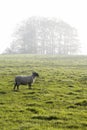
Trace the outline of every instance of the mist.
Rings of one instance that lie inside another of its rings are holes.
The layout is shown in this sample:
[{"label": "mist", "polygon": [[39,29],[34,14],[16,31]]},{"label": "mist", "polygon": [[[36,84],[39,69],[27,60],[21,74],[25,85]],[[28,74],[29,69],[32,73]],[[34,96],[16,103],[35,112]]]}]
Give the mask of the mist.
[{"label": "mist", "polygon": [[79,43],[77,31],[74,27],[71,26],[67,23],[63,21],[61,21],[55,18],[39,17],[30,17],[27,21],[22,23],[15,32],[14,34],[15,40],[11,43],[10,47],[5,50],[5,53],[8,54],[39,54],[56,55],[54,54],[63,55],[73,55],[78,54],[79,50]]},{"label": "mist", "polygon": [[[75,48],[75,44],[76,44],[76,50],[74,54],[78,55],[87,55],[87,40],[86,36],[87,32],[86,27],[87,29],[87,19],[85,14],[87,11],[86,4],[86,0],[83,1],[83,0],[78,1],[72,0],[71,1],[67,0],[66,1],[62,0],[54,0],[56,1],[50,0],[46,0],[42,1],[38,0],[37,1],[31,0],[33,1],[26,0],[26,3],[25,0],[20,1],[14,0],[16,1],[7,0],[9,1],[2,0],[4,1],[0,1],[0,14],[1,18],[0,25],[0,35],[1,33],[0,42],[0,53],[5,53],[7,49],[12,47],[15,43],[19,45],[21,41],[20,39],[17,43],[15,42],[18,38],[19,37],[15,37],[14,34],[17,30],[17,29],[21,27],[22,22],[26,23],[30,17],[42,17],[58,19],[58,21],[62,21],[64,22],[73,28],[77,31],[76,35],[78,35],[74,38],[78,39],[77,42],[78,43],[72,43]],[[39,44],[43,44],[41,43],[39,43],[35,40],[34,42]],[[44,27],[44,31],[45,30],[48,28]],[[61,44],[64,45],[63,41],[63,39]],[[67,54],[68,54],[72,53],[68,51]],[[56,48],[56,53],[58,53],[58,51]],[[55,38],[58,39],[59,35]],[[52,36],[50,36],[50,39],[52,39]],[[55,46],[55,42],[54,42],[54,46]],[[45,53],[47,53],[46,51],[45,49]],[[60,43],[56,41],[58,40],[55,41],[58,43]],[[23,38],[22,41],[23,43]],[[33,38],[32,41],[34,40]],[[76,42],[75,39],[74,41]],[[77,47],[78,44],[78,49]],[[44,36],[44,33],[43,34]],[[49,38],[49,35],[48,36]],[[68,36],[69,38],[69,35]],[[44,41],[43,42],[44,44]],[[15,46],[16,48],[16,45]],[[58,46],[57,47],[58,49]],[[64,46],[63,47],[64,49]]]}]

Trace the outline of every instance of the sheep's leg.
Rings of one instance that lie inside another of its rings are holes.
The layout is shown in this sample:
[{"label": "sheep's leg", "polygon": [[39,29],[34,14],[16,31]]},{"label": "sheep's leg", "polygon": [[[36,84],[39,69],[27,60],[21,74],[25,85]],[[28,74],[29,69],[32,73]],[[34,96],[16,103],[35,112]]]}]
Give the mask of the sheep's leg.
[{"label": "sheep's leg", "polygon": [[30,90],[31,88],[31,84],[28,84],[29,88]]},{"label": "sheep's leg", "polygon": [[17,91],[19,91],[19,86],[20,84],[16,82],[15,81],[14,88],[13,87],[14,91],[17,87]]},{"label": "sheep's leg", "polygon": [[19,91],[19,85],[17,85],[17,91]]},{"label": "sheep's leg", "polygon": [[17,85],[17,83],[15,81],[13,90],[15,90],[15,89]]},{"label": "sheep's leg", "polygon": [[19,91],[19,89],[20,83],[18,81],[17,86],[17,91]]}]

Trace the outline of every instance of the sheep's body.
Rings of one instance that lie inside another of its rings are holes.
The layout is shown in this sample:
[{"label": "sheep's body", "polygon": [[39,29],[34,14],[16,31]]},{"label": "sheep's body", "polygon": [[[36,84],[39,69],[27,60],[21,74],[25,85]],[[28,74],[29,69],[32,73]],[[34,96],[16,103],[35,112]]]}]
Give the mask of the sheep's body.
[{"label": "sheep's body", "polygon": [[38,73],[34,72],[34,74],[33,72],[31,76],[16,76],[15,79],[14,90],[15,90],[17,86],[17,90],[19,90],[19,86],[22,85],[28,85],[30,89],[31,87],[31,86],[33,83],[35,79],[35,78],[39,76]]}]

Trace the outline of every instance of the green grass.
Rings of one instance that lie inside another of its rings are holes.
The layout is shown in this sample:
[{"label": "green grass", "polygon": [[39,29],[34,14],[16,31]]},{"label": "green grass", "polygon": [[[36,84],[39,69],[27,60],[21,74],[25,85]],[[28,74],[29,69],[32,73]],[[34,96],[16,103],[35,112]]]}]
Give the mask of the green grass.
[{"label": "green grass", "polygon": [[[69,57],[61,56],[49,56],[29,55],[0,55],[0,130],[86,130],[87,128],[87,57],[85,56],[67,56]],[[28,86],[20,86],[20,90],[19,92],[13,91],[14,77],[17,75],[31,75],[32,71],[34,71],[38,72],[40,76],[33,85],[31,90],[28,89]]]}]

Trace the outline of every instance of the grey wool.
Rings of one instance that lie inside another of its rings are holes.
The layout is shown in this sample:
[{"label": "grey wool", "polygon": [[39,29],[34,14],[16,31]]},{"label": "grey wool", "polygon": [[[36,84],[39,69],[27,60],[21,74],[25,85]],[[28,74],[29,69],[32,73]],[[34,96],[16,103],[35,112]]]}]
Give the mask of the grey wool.
[{"label": "grey wool", "polygon": [[28,85],[31,90],[31,85],[33,84],[36,77],[39,77],[39,74],[35,72],[33,72],[31,76],[17,76],[15,77],[14,90],[17,88],[17,90],[19,90],[19,86],[22,85]]}]

